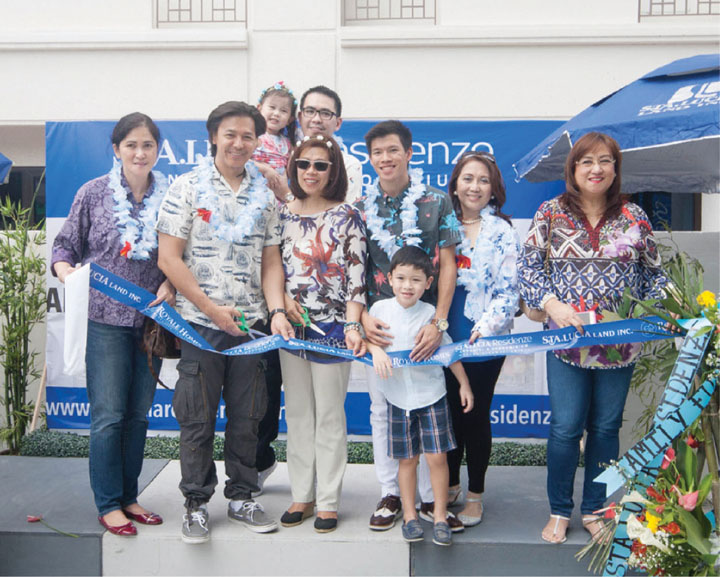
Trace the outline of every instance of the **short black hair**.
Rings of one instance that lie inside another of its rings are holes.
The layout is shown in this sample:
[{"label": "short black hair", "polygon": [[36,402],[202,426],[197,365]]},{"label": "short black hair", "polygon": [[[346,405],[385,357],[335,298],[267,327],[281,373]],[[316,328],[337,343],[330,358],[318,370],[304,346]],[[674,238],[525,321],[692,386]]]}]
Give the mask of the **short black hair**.
[{"label": "short black hair", "polygon": [[404,124],[397,120],[387,120],[379,123],[374,126],[366,133],[365,138],[366,145],[368,152],[370,152],[372,143],[375,139],[380,138],[394,134],[398,136],[405,151],[409,150],[412,146],[412,134],[409,128]]},{"label": "short black hair", "polygon": [[304,104],[307,96],[313,93],[319,93],[333,99],[336,108],[335,113],[338,118],[342,118],[342,104],[339,95],[333,90],[323,85],[320,85],[307,89],[303,94],[300,101],[300,112],[304,108]]},{"label": "short black hair", "polygon": [[403,265],[408,265],[423,271],[427,278],[431,277],[433,273],[433,269],[431,259],[425,251],[417,246],[408,245],[399,249],[393,256],[391,260],[389,272],[392,274],[393,270],[398,266]]},{"label": "short black hair", "polygon": [[209,115],[206,124],[209,140],[211,144],[211,153],[214,158],[217,151],[217,146],[212,143],[213,136],[217,134],[219,126],[225,118],[232,117],[247,117],[253,119],[256,139],[266,132],[266,121],[258,109],[244,102],[236,101],[228,101],[216,107]]},{"label": "short black hair", "polygon": [[153,120],[147,115],[139,112],[135,112],[124,116],[116,123],[111,136],[111,144],[118,146],[123,141],[132,130],[142,126],[146,127],[159,147],[160,133],[159,129]]}]

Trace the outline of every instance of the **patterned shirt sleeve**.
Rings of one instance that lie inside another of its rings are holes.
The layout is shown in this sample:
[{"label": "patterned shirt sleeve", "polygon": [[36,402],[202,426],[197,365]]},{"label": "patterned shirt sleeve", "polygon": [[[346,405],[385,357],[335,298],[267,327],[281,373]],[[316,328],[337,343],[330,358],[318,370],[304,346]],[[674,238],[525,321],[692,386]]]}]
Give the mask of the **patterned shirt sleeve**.
[{"label": "patterned shirt sleeve", "polygon": [[349,302],[356,302],[366,305],[366,294],[365,273],[367,244],[365,227],[360,212],[348,204],[348,218],[346,219],[345,232],[344,257],[347,269],[347,290]]},{"label": "patterned shirt sleeve", "polygon": [[266,222],[265,237],[263,247],[281,245],[282,235],[282,227],[278,213],[276,204],[273,197],[272,201],[269,206],[269,210]]},{"label": "patterned shirt sleeve", "polygon": [[518,309],[519,293],[517,265],[520,251],[520,243],[516,230],[509,225],[499,237],[496,243],[496,252],[499,262],[498,271],[494,281],[491,299],[482,316],[473,328],[484,336],[494,336],[509,328]]},{"label": "patterned shirt sleeve", "polygon": [[159,209],[156,230],[161,233],[188,240],[191,231],[194,212],[194,188],[190,179],[193,173],[187,173],[177,178],[169,188]]},{"label": "patterned shirt sleeve", "polygon": [[640,294],[642,299],[662,299],[666,298],[664,287],[668,284],[669,280],[662,267],[662,263],[650,222],[645,212],[639,206],[628,202],[627,207],[641,225],[642,237],[642,242],[640,246],[639,262],[641,270],[641,281]]},{"label": "patterned shirt sleeve", "polygon": [[530,308],[540,309],[540,303],[545,295],[553,292],[550,280],[545,269],[545,263],[548,247],[548,224],[552,215],[550,201],[542,204],[535,215],[524,244],[519,265],[519,284],[520,294]]},{"label": "patterned shirt sleeve", "polygon": [[438,244],[440,248],[453,246],[462,242],[460,223],[455,213],[450,197],[446,193],[440,192],[438,194],[439,199],[438,222],[439,231],[438,232]]},{"label": "patterned shirt sleeve", "polygon": [[66,262],[72,265],[82,262],[88,238],[91,223],[89,215],[89,196],[91,188],[87,182],[78,191],[73,202],[68,216],[53,243],[51,262],[51,272],[55,277],[54,264],[58,262]]}]

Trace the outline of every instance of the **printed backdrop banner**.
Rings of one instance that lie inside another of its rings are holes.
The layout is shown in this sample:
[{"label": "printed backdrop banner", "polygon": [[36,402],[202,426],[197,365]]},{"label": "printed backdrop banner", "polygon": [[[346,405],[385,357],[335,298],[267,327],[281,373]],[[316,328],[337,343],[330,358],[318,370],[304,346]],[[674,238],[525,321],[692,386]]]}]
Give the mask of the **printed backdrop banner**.
[{"label": "printed backdrop banner", "polygon": [[[506,181],[508,199],[504,210],[516,219],[531,219],[538,205],[562,191],[561,182],[535,184],[514,182],[512,164],[559,125],[558,121],[406,121],[412,132],[414,154],[410,164],[423,169],[427,183],[445,190],[453,166],[462,153],[471,150],[485,150],[494,153]],[[107,173],[111,167],[113,154],[110,137],[115,121],[46,123],[46,182],[48,247],[66,219],[77,189],[87,181]],[[48,372],[48,424],[50,428],[88,429],[87,403],[83,379],[63,375],[64,293],[62,285],[48,274],[48,334],[46,352]],[[162,121],[158,123],[162,137],[156,169],[166,174],[171,182],[177,176],[191,169],[198,154],[209,154],[205,121]],[[546,396],[536,394],[496,395],[493,407],[493,430],[496,437],[547,437],[546,413],[548,404]],[[342,146],[361,161],[366,183],[375,178],[364,141],[364,134],[377,122],[345,120],[339,133]],[[352,384],[346,405],[348,412],[348,431],[352,434],[369,434],[369,400],[366,390],[353,391]],[[170,430],[177,428],[168,409],[171,393],[158,389],[151,414],[151,429]],[[176,376],[172,362],[160,376],[166,384],[174,383]]]}]

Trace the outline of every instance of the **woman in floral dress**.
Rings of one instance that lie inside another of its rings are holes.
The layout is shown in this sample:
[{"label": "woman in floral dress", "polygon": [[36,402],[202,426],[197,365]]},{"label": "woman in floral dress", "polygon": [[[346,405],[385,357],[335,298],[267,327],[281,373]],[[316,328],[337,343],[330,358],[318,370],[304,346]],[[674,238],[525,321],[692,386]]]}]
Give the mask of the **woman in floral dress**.
[{"label": "woman in floral dress", "polygon": [[[602,133],[590,133],[577,140],[565,163],[566,192],[539,207],[526,239],[520,267],[520,292],[529,307],[545,311],[550,328],[574,326],[581,332],[583,322],[577,313],[591,311],[599,320],[615,320],[626,287],[638,299],[660,298],[667,282],[648,218],[642,209],[621,195],[621,154],[616,140]],[[552,413],[547,455],[548,471],[547,488],[551,511],[550,519],[542,532],[542,539],[552,543],[564,543],[573,505],[573,484],[579,457],[579,442],[586,429],[584,486],[581,507],[583,527],[594,537],[601,527],[596,511],[603,507],[606,485],[592,481],[608,462],[618,457],[619,431],[635,359],[641,348],[641,343],[554,351],[547,353],[547,377]]]},{"label": "woman in floral dress", "polygon": [[[282,252],[286,278],[286,306],[288,318],[298,326],[297,337],[308,341],[352,350],[358,357],[366,352],[359,330],[359,320],[365,304],[365,266],[366,246],[365,229],[360,213],[344,201],[347,190],[347,179],[341,151],[335,140],[319,135],[305,138],[292,154],[288,167],[290,187],[295,199],[281,208]],[[297,526],[312,513],[315,500],[318,511],[314,526],[317,532],[329,532],[336,528],[340,493],[347,460],[346,427],[344,404],[349,379],[350,363],[338,358],[309,352],[292,352],[281,350],[280,357],[285,393],[285,413],[288,429],[287,457],[293,502],[280,521],[286,527]]]},{"label": "woman in floral dress", "polygon": [[[448,189],[458,218],[463,226],[463,241],[456,246],[458,281],[449,314],[449,335],[456,341],[501,335],[509,332],[518,306],[519,294],[517,272],[519,239],[509,219],[501,210],[506,198],[504,182],[492,154],[481,151],[467,153],[460,158],[451,175]],[[463,455],[467,454],[468,486],[464,510],[457,516],[467,527],[480,524],[483,514],[482,496],[492,445],[490,410],[494,391],[505,357],[500,357],[478,362],[462,362],[468,375],[476,404],[469,413],[464,413],[460,404],[459,384],[450,370],[445,371],[454,432],[458,447],[447,454],[450,474],[449,504],[461,498],[460,472]]]}]

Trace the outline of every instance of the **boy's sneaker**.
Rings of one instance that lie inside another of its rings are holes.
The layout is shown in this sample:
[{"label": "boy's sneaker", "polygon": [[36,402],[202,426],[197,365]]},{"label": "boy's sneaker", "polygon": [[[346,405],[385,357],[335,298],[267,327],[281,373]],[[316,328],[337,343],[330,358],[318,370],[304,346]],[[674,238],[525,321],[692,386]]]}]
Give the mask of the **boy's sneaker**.
[{"label": "boy's sneaker", "polygon": [[228,518],[232,521],[244,524],[248,529],[257,533],[265,533],[275,531],[278,527],[277,522],[264,512],[263,506],[251,499],[243,501],[230,501],[228,508]]},{"label": "boy's sneaker", "polygon": [[272,465],[262,471],[258,471],[258,478],[257,483],[259,490],[251,493],[251,496],[253,499],[259,496],[263,493],[264,484],[268,477],[276,470],[277,466],[277,461],[274,461]]},{"label": "boy's sneaker", "polygon": [[449,524],[444,522],[440,522],[433,525],[433,543],[443,546],[448,546],[452,544],[452,533],[450,529]]},{"label": "boy's sneaker", "polygon": [[197,544],[209,541],[210,536],[209,521],[209,514],[205,505],[195,508],[186,507],[186,512],[183,517],[182,536],[182,541],[189,544]]},{"label": "boy's sneaker", "polygon": [[[421,519],[434,524],[434,502],[423,502],[418,510],[418,514]],[[465,527],[463,523],[455,514],[450,511],[447,511],[447,522],[452,532],[463,532]]]},{"label": "boy's sneaker", "polygon": [[376,507],[376,510],[370,519],[369,526],[370,530],[381,531],[388,530],[394,527],[396,521],[402,512],[401,500],[399,496],[388,494],[380,500]]},{"label": "boy's sneaker", "polygon": [[422,541],[424,537],[424,531],[418,519],[414,519],[407,522],[403,522],[402,529],[402,535],[404,540],[409,543],[414,542]]}]

